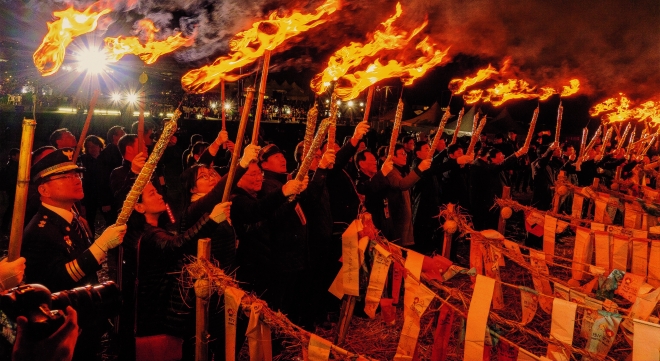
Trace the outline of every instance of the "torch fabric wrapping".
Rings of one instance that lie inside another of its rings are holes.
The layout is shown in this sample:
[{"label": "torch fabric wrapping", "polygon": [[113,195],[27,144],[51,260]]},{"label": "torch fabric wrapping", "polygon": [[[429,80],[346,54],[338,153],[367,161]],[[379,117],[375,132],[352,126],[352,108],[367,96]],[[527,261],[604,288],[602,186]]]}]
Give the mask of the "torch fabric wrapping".
[{"label": "torch fabric wrapping", "polygon": [[332,144],[336,143],[336,128],[337,122],[338,106],[337,101],[338,97],[336,92],[333,92],[330,103],[330,114],[328,118],[330,122],[328,130],[328,144]]},{"label": "torch fabric wrapping", "polygon": [[327,361],[329,358],[332,344],[328,341],[312,333],[310,336],[308,347],[308,361]]},{"label": "torch fabric wrapping", "polygon": [[[391,264],[390,253],[386,251],[381,247],[377,247],[374,253],[374,259],[366,294],[365,299],[365,306],[364,311],[371,319],[375,318],[376,310],[380,302],[386,280],[387,280],[388,272]],[[387,252],[384,255],[381,251]]]},{"label": "torch fabric wrapping", "polygon": [[319,127],[316,135],[310,143],[309,148],[305,145],[307,151],[303,153],[303,159],[298,171],[295,177],[296,180],[302,181],[307,174],[312,163],[314,156],[315,152],[320,148],[326,133],[329,129],[330,123],[331,123],[329,119],[324,119]]},{"label": "torch fabric wrapping", "polygon": [[651,241],[650,247],[648,267],[648,277],[647,282],[654,287],[660,287],[660,242],[656,241]]},{"label": "torch fabric wrapping", "polygon": [[660,335],[660,325],[655,324],[639,320],[634,320],[633,350],[632,351],[632,360],[660,361]]},{"label": "torch fabric wrapping", "polygon": [[177,130],[177,120],[182,113],[177,109],[172,118],[165,126],[159,139],[155,145],[148,159],[138,175],[124,202],[116,223],[118,225],[125,225],[144,188],[149,181],[157,165],[171,138]]},{"label": "torch fabric wrapping", "polygon": [[306,130],[305,133],[303,147],[303,151],[302,155],[306,156],[309,150],[314,139],[314,135],[318,114],[318,109],[315,103],[314,106],[308,111],[307,116]]},{"label": "torch fabric wrapping", "polygon": [[[448,120],[450,116],[449,108],[448,106],[441,120],[437,130],[434,135],[432,143],[431,143],[427,159],[432,159],[435,153],[437,146],[438,142],[441,140],[444,129]],[[463,110],[461,110],[461,114],[458,115],[461,116]]]},{"label": "torch fabric wrapping", "polygon": [[[487,120],[487,118],[484,114],[484,116],[476,129],[473,133],[471,137],[470,143],[467,150],[467,154],[471,155],[474,154],[474,150],[478,141],[479,141],[480,135],[484,128]],[[475,121],[477,120],[478,114],[479,113],[475,114]]]},{"label": "torch fabric wrapping", "polygon": [[558,145],[559,143],[560,133],[562,120],[563,116],[563,108],[561,100],[558,107],[558,112],[556,126],[555,137],[555,141]]},{"label": "torch fabric wrapping", "polygon": [[477,275],[474,289],[469,308],[468,313],[465,335],[464,360],[482,360],[484,353],[484,344],[486,329],[495,283],[494,279],[481,275]]},{"label": "torch fabric wrapping", "polygon": [[397,106],[394,123],[388,150],[388,158],[392,158],[394,155],[394,149],[397,142],[398,137],[400,129],[401,122],[403,114],[403,109],[404,105],[402,99],[400,98]]},{"label": "torch fabric wrapping", "polygon": [[573,256],[572,273],[572,278],[576,280],[582,280],[585,268],[587,267],[584,265],[591,262],[592,245],[590,230],[582,227],[577,227]]},{"label": "torch fabric wrapping", "polygon": [[632,250],[632,254],[631,273],[638,275],[645,277],[647,276],[648,256],[648,245],[649,241],[647,239],[631,238]]},{"label": "torch fabric wrapping", "polygon": [[[556,298],[553,301],[552,320],[551,325],[550,338],[569,346],[572,344],[574,327],[577,307],[576,303]],[[553,344],[548,345],[547,357],[557,361],[570,359],[570,355],[564,354],[563,349]]]},{"label": "torch fabric wrapping", "polygon": [[235,360],[236,340],[236,329],[237,319],[240,309],[241,300],[245,293],[243,290],[231,287],[227,287],[224,292],[225,310],[225,360],[230,361]]},{"label": "torch fabric wrapping", "polygon": [[539,113],[539,107],[537,107],[534,111],[533,115],[525,141],[523,148],[527,149],[530,146],[534,132]]},{"label": "torch fabric wrapping", "polygon": [[556,235],[557,219],[549,215],[545,215],[544,225],[543,244],[543,250],[546,256],[546,260],[551,263],[553,263],[553,257],[555,253],[555,239]]},{"label": "torch fabric wrapping", "polygon": [[456,142],[460,131],[460,127],[462,122],[463,116],[462,112],[457,119],[456,127],[455,128],[452,139],[450,145],[452,145]]},{"label": "torch fabric wrapping", "polygon": [[263,307],[261,303],[254,303],[251,305],[250,316],[246,332],[246,336],[248,340],[249,351],[250,357],[250,361],[272,361],[272,348],[271,331],[269,326],[260,320],[261,311]]},{"label": "torch fabric wrapping", "polygon": [[595,251],[595,265],[603,268],[607,270],[611,270],[610,265],[610,237],[609,232],[603,231],[591,231],[594,233]]}]

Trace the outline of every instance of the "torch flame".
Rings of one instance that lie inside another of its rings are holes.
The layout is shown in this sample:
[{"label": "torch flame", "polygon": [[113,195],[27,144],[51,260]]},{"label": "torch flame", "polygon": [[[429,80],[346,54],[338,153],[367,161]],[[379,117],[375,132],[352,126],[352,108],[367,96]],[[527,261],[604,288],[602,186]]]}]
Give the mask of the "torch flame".
[{"label": "torch flame", "polygon": [[303,14],[295,10],[290,16],[279,18],[275,12],[270,15],[268,20],[255,22],[250,29],[236,34],[230,42],[230,48],[233,52],[226,56],[219,57],[211,64],[198,69],[191,70],[183,76],[181,82],[185,91],[196,93],[203,93],[208,91],[219,84],[221,80],[234,81],[241,77],[229,74],[233,70],[251,64],[263,55],[265,51],[274,49],[288,39],[323,23],[322,17],[333,13],[339,8],[340,0],[327,0],[324,4],[318,7],[313,14]]},{"label": "torch flame", "polygon": [[492,76],[498,74],[499,72],[489,64],[487,68],[478,70],[477,74],[473,77],[468,77],[464,79],[452,79],[449,83],[448,88],[455,94],[460,94],[464,92],[470,86],[488,79]]},{"label": "torch flame", "polygon": [[423,55],[414,60],[408,61],[389,60],[384,66],[378,59],[368,66],[366,70],[356,72],[352,74],[346,75],[340,79],[347,81],[348,85],[337,85],[335,89],[340,99],[345,100],[356,98],[363,90],[385,78],[400,77],[405,85],[410,85],[418,78],[422,76],[430,69],[447,61],[445,57],[449,49],[442,51],[437,49],[437,45],[433,43],[426,37],[416,45],[416,50],[420,51]]},{"label": "torch flame", "polygon": [[595,116],[602,115],[603,120],[610,123],[617,122],[623,122],[629,120],[633,120],[644,121],[656,124],[660,123],[660,102],[650,100],[643,103],[637,107],[632,107],[632,102],[621,92],[619,98],[614,97],[606,100],[596,105],[590,109],[590,115]]},{"label": "torch flame", "polygon": [[181,33],[170,36],[164,40],[160,41],[155,40],[155,34],[159,31],[151,20],[147,19],[143,19],[138,22],[138,31],[146,35],[146,40],[145,45],[141,44],[138,37],[109,37],[104,39],[105,43],[105,49],[109,61],[118,62],[124,55],[131,54],[136,55],[147,64],[153,64],[160,56],[171,52],[183,46],[192,46],[195,37],[187,38],[183,37]]},{"label": "torch flame", "polygon": [[500,106],[506,102],[513,99],[531,99],[538,98],[539,94],[535,91],[535,87],[531,87],[526,81],[517,79],[510,79],[505,83],[501,83],[497,84],[492,88],[486,90],[487,94],[484,100],[492,103],[495,107]]},{"label": "torch flame", "polygon": [[580,81],[577,79],[573,79],[569,81],[570,85],[566,86],[563,86],[563,89],[561,93],[560,92],[560,97],[567,97],[576,94],[579,90],[580,85]]},{"label": "torch flame", "polygon": [[401,4],[397,2],[396,9],[396,13],[381,24],[384,29],[375,31],[370,37],[370,41],[365,44],[357,42],[352,42],[338,50],[330,57],[327,68],[322,72],[316,75],[311,82],[311,87],[315,92],[319,94],[325,91],[332,81],[335,81],[346,74],[351,69],[360,65],[363,60],[367,57],[373,56],[383,50],[390,50],[402,48],[428,24],[427,20],[409,34],[405,31],[392,26],[393,22],[399,18],[403,13]]},{"label": "torch flame", "polygon": [[471,90],[467,92],[467,93],[463,95],[463,98],[466,104],[473,104],[478,102],[482,97],[484,91],[480,89],[474,89],[476,90]]},{"label": "torch flame", "polygon": [[36,67],[43,76],[48,76],[53,74],[58,71],[63,62],[66,48],[73,40],[76,37],[95,30],[97,26],[99,17],[108,13],[112,10],[107,8],[97,12],[92,10],[97,4],[93,4],[84,11],[80,12],[71,7],[67,10],[54,12],[53,16],[59,19],[47,24],[49,30],[39,47],[33,55],[33,60]]}]

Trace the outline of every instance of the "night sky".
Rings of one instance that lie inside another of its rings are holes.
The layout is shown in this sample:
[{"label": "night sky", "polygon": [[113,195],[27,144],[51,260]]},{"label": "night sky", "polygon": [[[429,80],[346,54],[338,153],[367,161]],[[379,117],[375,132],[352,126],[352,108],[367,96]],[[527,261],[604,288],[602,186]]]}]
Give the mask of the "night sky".
[{"label": "night sky", "polygon": [[[430,105],[437,101],[445,107],[449,99],[447,84],[452,78],[471,76],[478,69],[491,64],[499,68],[506,57],[511,57],[511,67],[506,76],[478,86],[484,88],[499,80],[521,77],[533,85],[559,88],[573,78],[581,79],[581,94],[564,100],[564,132],[576,134],[588,123],[594,128],[600,120],[588,117],[588,109],[592,105],[623,91],[636,104],[657,97],[660,82],[660,3],[656,0],[591,0],[569,1],[518,0],[438,1],[402,1],[403,15],[394,24],[409,31],[428,19],[429,24],[418,36],[428,36],[440,47],[449,49],[449,62],[432,70],[404,91],[405,103],[411,105]],[[209,1],[205,0],[144,0],[140,1],[112,1],[113,12],[101,18],[97,31],[77,39],[67,49],[67,62],[73,50],[87,44],[101,44],[105,36],[132,35],[135,22],[145,17],[154,21],[161,29],[162,37],[181,30],[186,36],[196,32],[195,44],[163,57],[155,64],[146,66],[134,56],[127,56],[112,67],[114,71],[105,90],[137,86],[137,75],[145,70],[159,88],[181,90],[178,80],[185,71],[213,62],[216,57],[227,54],[229,38],[275,11],[285,14],[292,9],[310,11],[323,2],[256,0]],[[270,78],[280,81],[289,80],[306,87],[313,76],[324,68],[328,58],[336,50],[352,41],[363,42],[383,21],[394,13],[396,1],[345,1],[341,9],[328,17],[325,23],[286,42],[273,53]],[[89,1],[0,0],[0,59],[10,60],[0,63],[2,72],[17,73],[57,88],[74,89],[80,86],[79,81],[62,71],[50,77],[41,78],[32,63],[32,54],[47,31],[46,22],[52,20],[52,13],[72,5],[81,10],[94,3]],[[538,100],[514,100],[504,105],[515,119],[527,123]],[[559,100],[556,96],[541,103],[539,125],[552,130]],[[455,96],[451,104],[452,113],[457,113],[463,101]],[[482,109],[493,116],[502,110],[487,104]],[[378,84],[400,85],[398,78]],[[245,73],[259,68],[257,63]]]}]

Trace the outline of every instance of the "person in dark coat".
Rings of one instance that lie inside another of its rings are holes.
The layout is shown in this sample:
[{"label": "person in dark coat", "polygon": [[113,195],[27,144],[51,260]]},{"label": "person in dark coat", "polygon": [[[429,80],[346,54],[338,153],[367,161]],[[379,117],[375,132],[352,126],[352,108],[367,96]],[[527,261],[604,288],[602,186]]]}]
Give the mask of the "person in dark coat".
[{"label": "person in dark coat", "polygon": [[387,197],[393,222],[393,237],[392,241],[404,246],[410,246],[414,245],[414,240],[412,220],[412,208],[410,195],[409,191],[421,177],[423,172],[429,169],[432,161],[428,159],[423,160],[410,172],[407,166],[407,154],[403,145],[396,143],[392,160],[394,164],[394,168],[387,176],[388,181],[390,186]]},{"label": "person in dark coat", "polygon": [[[117,247],[122,241],[126,230],[125,226],[109,226],[98,239],[92,243],[92,236],[87,233],[72,205],[84,197],[81,177],[83,169],[72,162],[73,148],[64,148],[50,153],[31,167],[31,179],[37,187],[41,200],[41,205],[36,215],[31,219],[24,232],[21,254],[26,260],[25,283],[38,283],[44,285],[52,292],[56,292],[99,282],[96,273],[101,267],[101,263],[106,259],[108,250]],[[80,326],[83,331],[76,345],[74,360],[99,360],[100,338],[107,326],[107,322],[96,317],[82,320]]]},{"label": "person in dark coat", "polygon": [[442,186],[444,191],[442,204],[451,203],[466,208],[469,206],[469,200],[467,172],[469,168],[467,164],[473,160],[473,156],[469,155],[464,155],[462,147],[457,143],[449,146],[447,150],[448,157],[443,161],[450,164],[446,165],[447,169],[443,174],[443,182]]},{"label": "person in dark coat", "polygon": [[96,135],[90,135],[85,140],[83,148],[83,153],[79,158],[79,163],[86,169],[83,181],[83,188],[85,196],[81,203],[82,205],[81,213],[88,221],[92,236],[96,234],[95,222],[97,211],[100,208],[99,177],[100,172],[98,158],[104,146],[103,140]]},{"label": "person in dark coat", "polygon": [[503,186],[507,184],[507,177],[502,173],[517,166],[517,158],[526,154],[526,150],[521,149],[506,158],[501,150],[494,148],[485,148],[480,149],[479,156],[471,165],[469,170],[470,198],[470,208],[475,229],[477,230],[492,229],[497,229],[499,216],[495,210],[490,211],[497,197],[501,197]]},{"label": "person in dark coat", "polygon": [[[558,144],[554,143],[547,148],[539,158],[532,163],[532,172],[534,180],[534,187],[532,201],[532,205],[539,210],[546,211],[551,209],[553,195],[552,188],[557,177],[559,171],[563,165],[561,158],[561,150]],[[545,148],[542,146],[542,150]]]},{"label": "person in dark coat", "polygon": [[387,196],[390,186],[387,176],[393,169],[393,162],[388,160],[378,169],[376,157],[369,150],[365,150],[356,154],[355,162],[359,171],[356,186],[358,193],[364,197],[364,205],[367,211],[372,215],[372,219],[376,228],[380,230],[386,238],[393,240],[393,227],[389,203]]},{"label": "person in dark coat", "polygon": [[190,143],[188,147],[183,151],[182,156],[182,167],[185,171],[189,166],[188,161],[188,157],[191,152],[194,145],[198,142],[203,142],[203,136],[199,134],[193,134],[190,139]]},{"label": "person in dark coat", "polygon": [[113,193],[110,187],[110,173],[116,168],[122,165],[123,158],[118,146],[119,140],[126,134],[123,127],[119,126],[113,126],[108,130],[105,145],[97,159],[98,163],[98,183],[97,185],[101,210],[107,225],[112,224],[117,215],[112,212]]}]

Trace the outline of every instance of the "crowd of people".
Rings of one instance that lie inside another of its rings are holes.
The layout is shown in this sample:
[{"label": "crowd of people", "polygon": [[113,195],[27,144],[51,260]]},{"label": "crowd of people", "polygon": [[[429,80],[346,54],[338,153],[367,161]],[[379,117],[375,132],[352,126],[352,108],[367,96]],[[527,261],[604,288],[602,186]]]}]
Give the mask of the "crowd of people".
[{"label": "crowd of people", "polygon": [[[326,140],[316,153],[306,176],[295,178],[303,158],[303,144],[273,144],[265,134],[258,142],[242,148],[233,184],[227,185],[227,173],[235,146],[226,132],[192,135],[190,147],[183,152],[180,184],[166,184],[159,167],[142,192],[126,225],[115,225],[118,214],[154,143],[155,125],[147,123],[141,140],[135,124],[129,133],[119,125],[109,128],[104,139],[93,134],[85,138],[82,154],[75,164],[72,159],[77,140],[67,129],[57,129],[51,136],[50,145],[34,150],[21,258],[12,262],[0,261],[0,285],[5,291],[23,282],[41,284],[56,292],[99,282],[98,272],[107,263],[107,278],[122,284],[123,304],[116,333],[121,361],[135,359],[137,337],[166,334],[182,340],[183,360],[193,358],[195,337],[194,291],[181,289],[177,279],[188,256],[196,254],[197,239],[210,238],[213,257],[227,273],[234,275],[246,291],[254,292],[272,308],[283,312],[295,323],[309,330],[328,322],[328,314],[339,310],[339,301],[326,290],[341,267],[341,234],[363,212],[369,212],[377,228],[392,242],[427,255],[441,252],[444,235],[437,216],[442,205],[455,203],[471,215],[476,230],[496,228],[499,214],[490,209],[505,185],[522,192],[532,189],[532,205],[541,210],[550,209],[553,187],[562,169],[573,183],[587,187],[596,178],[609,185],[618,169],[622,170],[619,179],[630,184],[630,189],[655,182],[655,166],[647,156],[630,156],[631,152],[616,146],[616,140],[596,145],[579,158],[573,145],[552,143],[549,132],[538,133],[529,147],[514,133],[480,136],[471,152],[467,152],[471,137],[452,137],[447,135],[403,134],[390,152],[387,134],[376,135],[367,122],[360,122],[341,144]],[[81,331],[72,354],[73,360],[96,360],[101,354],[101,336],[111,330],[107,320],[100,317],[77,319],[75,311],[67,310],[68,320],[61,332]],[[224,358],[224,312],[218,307],[210,313],[211,350],[216,360]],[[18,169],[18,150],[12,152],[3,173],[4,189],[11,193]],[[185,199],[181,214],[169,215],[167,198],[174,187],[180,187]],[[237,334],[240,346],[247,324],[247,317],[240,317]],[[293,152],[298,168],[287,164],[286,152]],[[1,222],[6,231],[11,220],[11,208]],[[231,187],[230,201],[223,202],[224,188]],[[19,338],[27,323],[22,318],[18,323]],[[539,247],[541,243],[529,236],[530,246]],[[97,219],[103,219],[104,229],[96,229]],[[282,350],[277,341],[273,343],[275,353]],[[59,348],[72,346],[64,341]]]}]

